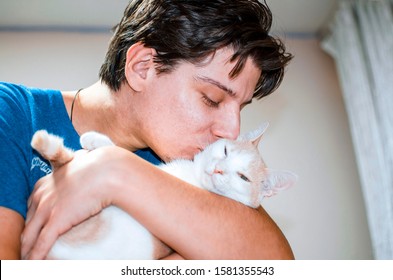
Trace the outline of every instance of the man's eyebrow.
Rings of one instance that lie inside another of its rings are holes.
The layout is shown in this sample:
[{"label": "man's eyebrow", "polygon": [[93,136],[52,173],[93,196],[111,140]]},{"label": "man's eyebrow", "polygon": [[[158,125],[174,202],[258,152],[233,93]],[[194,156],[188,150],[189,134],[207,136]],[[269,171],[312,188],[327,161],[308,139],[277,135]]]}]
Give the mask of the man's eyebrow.
[{"label": "man's eyebrow", "polygon": [[221,83],[220,82],[205,76],[198,76],[197,75],[196,80],[201,80],[205,82],[209,83],[215,86],[228,93],[229,95],[233,97],[237,95],[236,94],[235,91],[234,91]]}]

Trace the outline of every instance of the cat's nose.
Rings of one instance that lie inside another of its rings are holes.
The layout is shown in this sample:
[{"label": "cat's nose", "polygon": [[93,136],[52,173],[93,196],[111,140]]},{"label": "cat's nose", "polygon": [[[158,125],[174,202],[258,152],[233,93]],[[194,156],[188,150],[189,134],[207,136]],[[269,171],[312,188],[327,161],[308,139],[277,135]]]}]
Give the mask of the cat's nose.
[{"label": "cat's nose", "polygon": [[221,174],[222,175],[224,173],[221,169],[215,168],[213,173],[216,174]]}]

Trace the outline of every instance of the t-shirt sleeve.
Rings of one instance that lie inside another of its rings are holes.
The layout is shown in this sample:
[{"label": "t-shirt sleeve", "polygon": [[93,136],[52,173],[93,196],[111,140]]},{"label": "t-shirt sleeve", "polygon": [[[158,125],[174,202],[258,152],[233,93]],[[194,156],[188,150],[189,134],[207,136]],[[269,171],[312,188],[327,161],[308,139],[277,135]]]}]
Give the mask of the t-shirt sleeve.
[{"label": "t-shirt sleeve", "polygon": [[29,170],[30,172],[29,152],[31,151],[28,138],[31,133],[31,122],[28,117],[28,107],[25,100],[19,98],[15,91],[19,91],[16,87],[0,84],[0,153],[1,157],[0,164],[0,206],[11,209],[19,213],[25,218],[27,209],[27,200],[30,192],[29,187]]},{"label": "t-shirt sleeve", "polygon": [[150,149],[148,148],[145,149],[143,149],[135,151],[135,154],[140,157],[151,163],[155,165],[158,165],[164,162]]}]

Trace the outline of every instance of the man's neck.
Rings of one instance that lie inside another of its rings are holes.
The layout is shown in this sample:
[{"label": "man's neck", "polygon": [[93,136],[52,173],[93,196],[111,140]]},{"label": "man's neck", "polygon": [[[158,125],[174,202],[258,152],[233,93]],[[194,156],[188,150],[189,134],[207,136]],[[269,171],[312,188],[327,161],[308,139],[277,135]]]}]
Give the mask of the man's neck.
[{"label": "man's neck", "polygon": [[124,105],[130,100],[125,100],[127,97],[124,86],[117,92],[112,92],[108,86],[99,81],[94,84],[80,91],[75,98],[76,92],[62,92],[69,115],[71,115],[71,105],[74,99],[72,117],[72,122],[76,131],[81,135],[88,131],[95,131],[107,135],[117,145],[132,151],[145,147],[138,139],[137,130],[133,129],[132,118],[125,118],[125,116],[130,116],[133,109]]}]

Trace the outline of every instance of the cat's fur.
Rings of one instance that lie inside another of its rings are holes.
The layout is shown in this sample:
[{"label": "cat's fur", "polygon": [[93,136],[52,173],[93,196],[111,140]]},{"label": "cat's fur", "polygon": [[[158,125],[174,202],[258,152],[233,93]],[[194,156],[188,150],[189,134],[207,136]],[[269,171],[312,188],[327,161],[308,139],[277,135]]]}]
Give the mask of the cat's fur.
[{"label": "cat's fur", "polygon": [[[296,175],[287,171],[277,171],[266,168],[265,164],[259,153],[257,146],[267,126],[265,123],[258,129],[240,137],[236,141],[221,139],[210,145],[203,151],[196,155],[193,161],[181,159],[159,165],[161,169],[193,185],[233,199],[253,208],[258,207],[264,197],[270,196],[293,185],[296,180]],[[55,259],[158,259],[167,256],[172,250],[153,236],[140,224],[129,215],[114,205],[106,208],[96,215],[76,226],[59,238],[49,253],[48,258]],[[50,161],[54,169],[59,167],[73,158],[73,152],[63,146],[63,140],[42,130],[35,133],[32,140],[32,147]],[[104,135],[93,132],[89,132],[81,136],[82,147],[91,150],[102,146],[113,145],[110,139]]]}]

